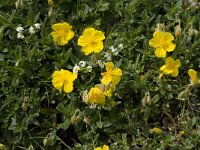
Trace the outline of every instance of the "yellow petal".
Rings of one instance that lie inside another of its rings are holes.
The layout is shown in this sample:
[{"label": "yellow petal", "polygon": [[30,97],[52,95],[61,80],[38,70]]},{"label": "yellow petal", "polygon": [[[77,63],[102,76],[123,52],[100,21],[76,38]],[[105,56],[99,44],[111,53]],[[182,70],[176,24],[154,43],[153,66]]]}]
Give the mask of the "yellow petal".
[{"label": "yellow petal", "polygon": [[61,89],[63,85],[64,82],[62,82],[64,81],[57,78],[54,78],[52,81],[53,86],[57,89]]},{"label": "yellow petal", "polygon": [[82,47],[82,51],[84,52],[86,56],[93,52],[93,47],[90,46],[90,44],[87,45]]},{"label": "yellow petal", "polygon": [[52,73],[52,78],[54,78],[60,74],[60,71],[54,71],[53,75]]},{"label": "yellow petal", "polygon": [[167,32],[164,34],[164,39],[166,42],[170,42],[174,40],[174,37],[171,33]]},{"label": "yellow petal", "polygon": [[123,75],[122,74],[122,70],[116,67],[116,69],[115,67],[112,71],[112,75],[119,76]]},{"label": "yellow petal", "polygon": [[92,48],[94,48],[94,52],[97,53],[98,53],[103,50],[103,43],[104,42],[100,41],[98,42],[97,42],[95,46]]},{"label": "yellow petal", "polygon": [[168,64],[173,64],[174,63],[174,59],[172,57],[168,57],[165,59],[165,63]]},{"label": "yellow petal", "polygon": [[60,34],[56,33],[58,32],[53,31],[52,33],[51,31],[51,34],[53,37],[55,43],[58,43],[59,37],[60,39]]},{"label": "yellow petal", "polygon": [[162,47],[158,47],[160,48],[156,49],[155,54],[157,57],[166,57],[166,52],[164,48]]},{"label": "yellow petal", "polygon": [[115,85],[116,85],[120,82],[121,78],[120,76],[112,76],[112,84]]},{"label": "yellow petal", "polygon": [[158,31],[157,31],[153,33],[153,37],[156,39],[160,39],[163,38],[164,34],[164,32]]},{"label": "yellow petal", "polygon": [[114,68],[114,64],[111,62],[107,62],[106,65],[106,71],[109,71],[113,69]]},{"label": "yellow petal", "polygon": [[69,82],[65,81],[64,86],[64,91],[67,93],[69,93],[73,91],[73,82]]},{"label": "yellow petal", "polygon": [[176,46],[177,45],[171,42],[169,43],[168,43],[164,45],[165,50],[169,52],[174,50]]},{"label": "yellow petal", "polygon": [[104,85],[108,85],[111,81],[112,79],[110,75],[106,73],[107,74],[102,73],[103,77],[101,81]]},{"label": "yellow petal", "polygon": [[172,73],[170,74],[174,77],[176,77],[177,76],[179,72],[178,69],[174,69]]},{"label": "yellow petal", "polygon": [[94,35],[95,40],[101,41],[105,39],[104,33],[101,31],[96,30],[96,31]]},{"label": "yellow petal", "polygon": [[109,150],[109,147],[106,145],[104,145],[103,148],[103,150]]},{"label": "yellow petal", "polygon": [[83,31],[83,35],[87,37],[89,36],[89,37],[93,38],[93,37],[95,33],[95,29],[90,27],[88,28],[87,28]]},{"label": "yellow petal", "polygon": [[81,35],[78,40],[78,45],[80,46],[84,46],[88,45],[88,40],[85,36]]},{"label": "yellow petal", "polygon": [[150,40],[149,43],[150,48],[151,47],[158,48],[160,45],[159,41],[157,41],[159,40],[154,38]]},{"label": "yellow petal", "polygon": [[73,72],[68,78],[67,80],[69,81],[73,81],[72,82],[77,78],[77,74],[73,74]]},{"label": "yellow petal", "polygon": [[105,96],[104,96],[102,91],[101,90],[101,89],[94,87],[95,88],[91,88],[88,95],[89,95],[88,100],[89,103],[101,104],[101,105],[105,103]]},{"label": "yellow petal", "polygon": [[165,66],[167,65],[163,65],[160,69],[160,71],[164,72],[166,74],[170,74],[174,71],[171,69],[169,69]]},{"label": "yellow petal", "polygon": [[197,72],[195,70],[191,69],[189,69],[188,72],[190,78],[192,82],[196,82],[197,80]]},{"label": "yellow petal", "polygon": [[62,46],[67,44],[68,42],[68,38],[66,34],[62,34],[64,35],[60,36],[60,40],[58,40],[58,45],[61,45]]},{"label": "yellow petal", "polygon": [[63,76],[62,78],[62,73],[59,71],[55,71],[52,76],[52,82],[53,86],[57,89],[61,89],[63,85],[64,81]]},{"label": "yellow petal", "polygon": [[69,30],[67,34],[69,34],[67,36],[69,41],[70,40],[74,37],[74,32],[71,30]]},{"label": "yellow petal", "polygon": [[162,65],[164,66],[160,67],[160,69],[158,70],[163,71],[166,69],[166,65]]},{"label": "yellow petal", "polygon": [[177,68],[181,66],[181,63],[179,59],[177,59],[174,63],[175,67]]},{"label": "yellow petal", "polygon": [[58,31],[62,30],[63,25],[61,24],[63,23],[57,23],[53,25],[52,24],[52,29],[56,31]]},{"label": "yellow petal", "polygon": [[72,28],[73,27],[66,22],[63,22],[62,25],[63,25],[63,29],[66,30],[71,30]]}]

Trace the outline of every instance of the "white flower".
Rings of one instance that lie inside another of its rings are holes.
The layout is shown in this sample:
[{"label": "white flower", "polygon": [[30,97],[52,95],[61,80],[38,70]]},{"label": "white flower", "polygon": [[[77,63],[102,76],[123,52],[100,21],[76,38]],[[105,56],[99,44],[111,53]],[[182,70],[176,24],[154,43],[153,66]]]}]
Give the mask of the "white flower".
[{"label": "white flower", "polygon": [[16,31],[20,33],[25,29],[22,27],[17,27],[16,30]]},{"label": "white flower", "polygon": [[91,109],[93,109],[97,108],[97,105],[96,104],[92,104],[88,107]]},{"label": "white flower", "polygon": [[123,49],[123,44],[121,43],[117,46],[121,49]]},{"label": "white flower", "polygon": [[78,72],[80,69],[81,68],[77,65],[76,64],[73,68],[73,73],[78,73]]},{"label": "white flower", "polygon": [[86,62],[84,61],[80,61],[79,64],[81,67],[85,67],[86,66]]},{"label": "white flower", "polygon": [[111,61],[111,57],[110,57],[109,53],[105,53],[104,57],[105,57],[107,61]]},{"label": "white flower", "polygon": [[38,29],[40,29],[41,24],[40,23],[36,23],[34,26]]},{"label": "white flower", "polygon": [[101,60],[98,60],[96,63],[100,66],[98,67],[104,68],[104,64],[105,65]]},{"label": "white flower", "polygon": [[35,32],[35,30],[32,26],[29,28],[29,32],[32,34],[36,33]]},{"label": "white flower", "polygon": [[112,54],[115,56],[116,56],[120,53],[117,51]]},{"label": "white flower", "polygon": [[88,72],[92,72],[92,66],[88,66],[88,68],[87,66]]},{"label": "white flower", "polygon": [[114,52],[118,50],[112,46],[110,47],[109,47],[112,52]]},{"label": "white flower", "polygon": [[23,33],[20,32],[17,34],[17,38],[20,39],[24,39],[24,37]]}]

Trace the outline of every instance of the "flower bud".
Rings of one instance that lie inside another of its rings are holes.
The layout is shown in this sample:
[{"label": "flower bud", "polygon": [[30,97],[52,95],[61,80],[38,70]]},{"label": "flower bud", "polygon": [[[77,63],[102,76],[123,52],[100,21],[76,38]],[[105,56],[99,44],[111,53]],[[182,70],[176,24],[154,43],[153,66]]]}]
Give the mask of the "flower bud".
[{"label": "flower bud", "polygon": [[48,139],[46,137],[43,141],[43,145],[46,146],[48,145]]},{"label": "flower bud", "polygon": [[157,23],[156,26],[155,32],[164,31],[165,27],[164,23]]},{"label": "flower bud", "polygon": [[84,120],[83,120],[86,124],[90,124],[90,120],[89,117],[84,116]]},{"label": "flower bud", "polygon": [[193,36],[191,35],[195,34],[194,28],[192,27],[190,27],[188,31],[190,36]]},{"label": "flower bud", "polygon": [[6,146],[4,144],[0,144],[0,150],[6,150]]},{"label": "flower bud", "polygon": [[151,105],[151,100],[152,102],[151,98],[150,94],[151,93],[147,92],[146,104]]},{"label": "flower bud", "polygon": [[25,102],[23,102],[22,107],[23,111],[25,111],[26,112],[28,108],[28,104]]},{"label": "flower bud", "polygon": [[53,0],[48,0],[48,5],[53,5]]},{"label": "flower bud", "polygon": [[53,8],[52,6],[48,12],[48,17],[51,17],[53,13]]},{"label": "flower bud", "polygon": [[24,4],[23,0],[17,0],[15,3],[16,9],[23,9],[24,5]]},{"label": "flower bud", "polygon": [[81,119],[79,115],[77,116],[76,117],[75,115],[71,117],[71,123],[74,125],[76,125],[80,120]]},{"label": "flower bud", "polygon": [[27,150],[34,150],[34,147],[31,145],[30,145]]},{"label": "flower bud", "polygon": [[175,36],[181,36],[182,30],[183,29],[179,26],[181,25],[177,25],[175,28]]},{"label": "flower bud", "polygon": [[151,105],[151,100],[150,93],[148,92],[146,92],[144,98],[142,100],[142,106],[145,107],[147,105],[145,104]]},{"label": "flower bud", "polygon": [[162,132],[162,129],[155,127],[151,129],[150,128],[150,133],[154,133],[159,134]]}]

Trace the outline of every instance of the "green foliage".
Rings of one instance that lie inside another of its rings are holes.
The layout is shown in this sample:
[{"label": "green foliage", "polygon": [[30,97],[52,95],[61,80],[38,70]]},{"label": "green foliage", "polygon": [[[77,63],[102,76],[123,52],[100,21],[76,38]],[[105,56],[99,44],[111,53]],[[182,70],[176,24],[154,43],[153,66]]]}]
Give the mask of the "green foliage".
[{"label": "green foliage", "polygon": [[[200,73],[200,25],[199,21],[200,15],[200,1],[169,0],[96,0],[54,0],[52,5],[48,5],[48,1],[40,0],[15,0],[2,0],[0,4],[0,99],[0,144],[5,149],[54,149],[91,150],[104,144],[109,145],[111,150],[146,149],[150,150],[173,149],[198,149],[200,145],[200,128],[199,107],[200,87],[190,85],[189,77],[187,73],[190,67]],[[101,68],[97,65],[96,60],[108,61],[104,58],[105,51],[110,55],[113,63],[123,71],[122,78],[109,102],[103,107],[89,106],[82,101],[84,91],[100,83],[101,73],[105,72],[105,68]],[[176,49],[166,55],[182,60],[177,78],[166,74],[161,78],[159,69],[164,63],[164,59],[157,58],[154,53],[154,49],[149,46],[149,42],[158,23],[164,23],[165,31],[175,34],[175,27],[180,24],[182,30],[180,36],[175,36]],[[92,67],[92,72],[88,72],[86,68],[80,71],[74,83],[74,91],[68,94],[54,89],[51,82],[54,70],[66,69],[70,70],[82,60]],[[77,44],[78,38],[86,27],[93,27],[105,33],[104,50],[99,54],[85,56]],[[73,26],[72,30],[75,32],[75,36],[66,46],[59,46],[55,44],[51,35],[53,23],[67,22]],[[17,38],[16,28],[20,26],[24,28],[24,39]],[[111,46],[120,49],[119,44],[124,44],[118,55],[114,55],[110,50]],[[163,130],[159,135],[151,131],[155,126]],[[31,25],[37,31],[33,34],[28,33]],[[42,24],[39,30],[33,26],[37,23]]]}]

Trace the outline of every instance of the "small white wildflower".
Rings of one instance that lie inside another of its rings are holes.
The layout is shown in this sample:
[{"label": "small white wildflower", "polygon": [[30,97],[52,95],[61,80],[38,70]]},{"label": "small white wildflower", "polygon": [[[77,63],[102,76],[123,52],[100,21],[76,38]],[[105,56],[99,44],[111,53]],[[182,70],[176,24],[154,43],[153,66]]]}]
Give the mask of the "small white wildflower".
[{"label": "small white wildflower", "polygon": [[73,73],[78,73],[78,72],[80,69],[81,68],[77,65],[76,64],[73,68]]},{"label": "small white wildflower", "polygon": [[17,34],[17,38],[20,39],[24,39],[24,37],[23,33],[20,32]]},{"label": "small white wildflower", "polygon": [[117,46],[121,49],[123,49],[123,44],[121,43]]},{"label": "small white wildflower", "polygon": [[115,56],[116,56],[120,53],[117,51],[112,54]]},{"label": "small white wildflower", "polygon": [[104,64],[105,65],[101,60],[98,60],[96,63],[100,66],[98,67],[104,68]]},{"label": "small white wildflower", "polygon": [[87,66],[88,72],[92,72],[92,66],[88,66],[88,68]]},{"label": "small white wildflower", "polygon": [[94,109],[98,106],[96,104],[92,104],[89,106],[90,109]]},{"label": "small white wildflower", "polygon": [[32,34],[36,33],[35,32],[35,30],[32,26],[29,28],[29,32]]},{"label": "small white wildflower", "polygon": [[17,27],[16,30],[17,32],[21,33],[24,29],[24,28],[20,26],[21,27]]},{"label": "small white wildflower", "polygon": [[105,53],[104,57],[105,57],[107,61],[111,61],[111,57],[110,57],[109,53]]},{"label": "small white wildflower", "polygon": [[37,23],[33,25],[38,29],[40,29],[41,25],[40,23]]},{"label": "small white wildflower", "polygon": [[117,49],[112,46],[108,48],[113,52],[117,51]]},{"label": "small white wildflower", "polygon": [[85,67],[86,66],[86,62],[84,61],[80,61],[79,64],[81,67]]}]

